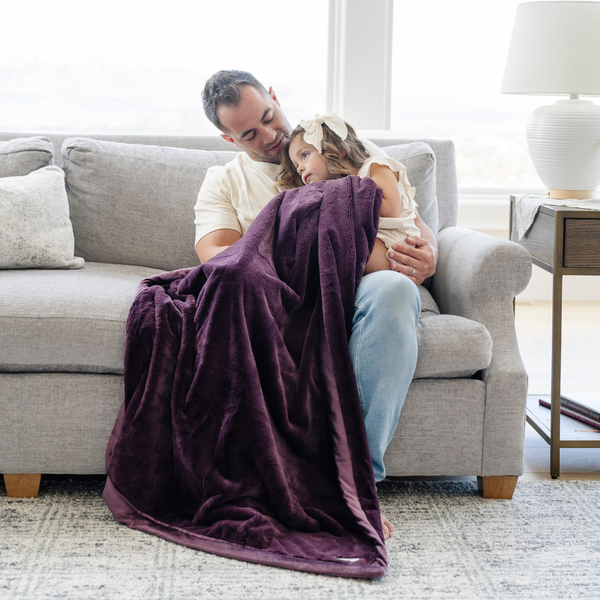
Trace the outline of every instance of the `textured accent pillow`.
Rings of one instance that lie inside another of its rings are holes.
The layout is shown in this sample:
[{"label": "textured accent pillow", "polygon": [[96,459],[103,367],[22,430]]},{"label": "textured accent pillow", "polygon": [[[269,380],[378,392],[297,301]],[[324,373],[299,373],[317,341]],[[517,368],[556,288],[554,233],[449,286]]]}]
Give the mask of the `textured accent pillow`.
[{"label": "textured accent pillow", "polygon": [[39,136],[38,137],[18,138],[6,141],[0,141],[0,177],[5,177],[22,176],[27,175],[33,171],[52,164],[53,161],[54,149],[53,143],[48,138]]},{"label": "textured accent pillow", "polygon": [[69,216],[69,207],[64,182],[64,172],[56,166],[49,166],[33,171],[30,175],[0,178],[0,269],[46,268],[81,268],[84,264],[83,259],[74,257],[74,243],[73,232]]},{"label": "textured accent pillow", "polygon": [[237,152],[193,150],[177,148],[102,141],[79,137],[66,139],[61,147],[77,253],[88,261],[151,267],[167,271],[199,265],[194,246],[195,235],[194,206],[207,169],[214,165],[225,165],[236,156]]},{"label": "textured accent pillow", "polygon": [[411,142],[413,143],[381,147],[387,154],[407,167],[407,176],[411,185],[416,188],[415,201],[418,206],[418,214],[437,236],[438,230],[438,204],[436,194],[436,160],[434,152],[429,145],[423,142]]}]

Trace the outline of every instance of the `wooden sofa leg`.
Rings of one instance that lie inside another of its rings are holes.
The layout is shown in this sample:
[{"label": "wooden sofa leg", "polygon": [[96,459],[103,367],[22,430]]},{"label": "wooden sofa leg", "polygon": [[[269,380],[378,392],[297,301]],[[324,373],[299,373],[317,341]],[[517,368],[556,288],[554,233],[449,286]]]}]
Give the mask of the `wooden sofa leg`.
[{"label": "wooden sofa leg", "polygon": [[17,498],[38,497],[41,479],[41,474],[4,474],[4,479],[8,497]]},{"label": "wooden sofa leg", "polygon": [[512,499],[515,488],[518,480],[518,476],[482,476],[484,477],[477,477],[479,490],[482,491],[483,497],[487,499]]}]

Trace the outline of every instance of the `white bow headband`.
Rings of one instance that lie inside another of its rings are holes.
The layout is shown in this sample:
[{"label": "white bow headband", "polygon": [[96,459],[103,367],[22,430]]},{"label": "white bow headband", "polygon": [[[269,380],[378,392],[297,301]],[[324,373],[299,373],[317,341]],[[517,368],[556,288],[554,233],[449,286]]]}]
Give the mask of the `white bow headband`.
[{"label": "white bow headband", "polygon": [[320,155],[322,151],[323,132],[322,125],[325,124],[344,141],[348,133],[345,122],[339,117],[334,114],[326,116],[322,116],[317,114],[314,119],[300,121],[300,125],[305,131],[303,136],[305,142],[314,146]]}]

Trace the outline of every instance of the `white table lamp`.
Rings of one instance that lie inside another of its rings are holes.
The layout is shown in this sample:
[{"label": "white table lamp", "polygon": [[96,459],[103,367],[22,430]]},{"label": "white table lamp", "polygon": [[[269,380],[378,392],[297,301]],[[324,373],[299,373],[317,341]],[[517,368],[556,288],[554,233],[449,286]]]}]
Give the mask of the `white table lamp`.
[{"label": "white table lamp", "polygon": [[501,93],[541,95],[568,95],[569,99],[537,109],[530,117],[527,124],[527,141],[532,162],[551,198],[593,198],[600,183],[600,107],[588,100],[581,100],[578,96],[600,96],[600,1],[555,1],[526,2],[518,5],[502,86]]}]

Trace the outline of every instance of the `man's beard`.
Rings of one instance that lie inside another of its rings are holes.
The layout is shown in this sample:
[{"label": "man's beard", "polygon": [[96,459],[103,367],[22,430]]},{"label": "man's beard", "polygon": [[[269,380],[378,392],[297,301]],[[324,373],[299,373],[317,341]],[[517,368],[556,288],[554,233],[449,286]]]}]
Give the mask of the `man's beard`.
[{"label": "man's beard", "polygon": [[279,152],[275,153],[269,153],[261,154],[245,150],[249,157],[256,161],[262,162],[266,162],[272,164],[281,164],[281,152],[283,149],[283,145],[289,140],[289,135],[283,134],[281,139],[283,140],[282,148]]},{"label": "man's beard", "polygon": [[247,152],[250,158],[256,161],[261,162],[266,162],[272,164],[281,164],[280,152],[275,154],[271,153],[267,155],[260,154]]}]

